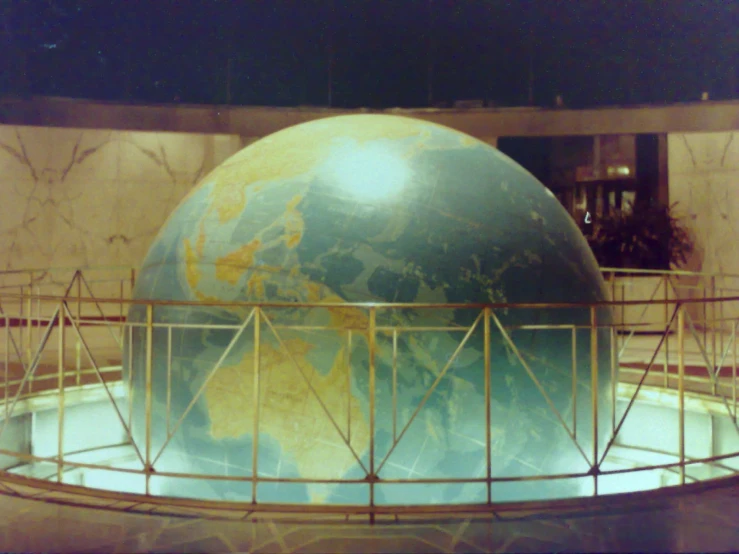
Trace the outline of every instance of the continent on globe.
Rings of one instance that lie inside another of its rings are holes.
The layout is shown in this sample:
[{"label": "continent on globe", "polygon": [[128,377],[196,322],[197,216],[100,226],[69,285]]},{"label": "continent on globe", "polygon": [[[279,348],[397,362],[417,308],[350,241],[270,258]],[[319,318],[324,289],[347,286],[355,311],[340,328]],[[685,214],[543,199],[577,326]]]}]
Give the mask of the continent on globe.
[{"label": "continent on globe", "polygon": [[[597,263],[578,227],[551,193],[531,175],[493,147],[454,130],[420,120],[386,115],[352,115],[320,119],[280,131],[248,146],[207,175],[180,204],[161,229],[141,266],[133,297],[141,301],[183,301],[156,305],[153,310],[151,450],[155,471],[210,475],[209,479],[158,477],[160,493],[200,498],[251,500],[253,491],[258,502],[368,503],[371,481],[376,504],[486,502],[487,456],[483,305],[507,304],[489,311],[491,476],[513,480],[492,483],[494,501],[574,496],[585,490],[571,480],[519,482],[521,476],[584,472],[591,466],[594,435],[602,446],[610,430],[612,380],[610,330],[597,330],[599,428],[592,427],[590,308],[515,308],[509,303],[592,303],[607,299]],[[132,380],[133,438],[143,452],[146,438],[146,307],[132,305],[128,320],[136,325],[125,347],[125,367]],[[598,323],[610,324],[609,309],[597,308]],[[252,476],[261,479],[252,492]]]}]

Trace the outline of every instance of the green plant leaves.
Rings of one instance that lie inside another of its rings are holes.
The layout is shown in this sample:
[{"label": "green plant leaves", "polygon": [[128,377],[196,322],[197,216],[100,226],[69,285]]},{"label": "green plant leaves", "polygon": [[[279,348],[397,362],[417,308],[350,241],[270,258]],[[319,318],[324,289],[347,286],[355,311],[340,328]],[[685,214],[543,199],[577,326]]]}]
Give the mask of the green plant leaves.
[{"label": "green plant leaves", "polygon": [[694,246],[688,231],[674,214],[676,202],[669,206],[654,204],[637,204],[629,203],[624,209],[612,212],[597,219],[588,240],[590,246],[601,267],[665,270],[686,263],[688,256],[692,253]]}]

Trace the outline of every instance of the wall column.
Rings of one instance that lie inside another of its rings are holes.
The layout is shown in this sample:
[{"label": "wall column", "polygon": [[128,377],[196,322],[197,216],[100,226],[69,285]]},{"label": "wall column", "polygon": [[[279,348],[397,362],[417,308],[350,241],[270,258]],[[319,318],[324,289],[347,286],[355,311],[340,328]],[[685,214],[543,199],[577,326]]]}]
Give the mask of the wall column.
[{"label": "wall column", "polygon": [[658,135],[657,172],[657,181],[656,199],[659,205],[669,206],[670,201],[669,194],[669,175],[667,135],[663,133]]}]

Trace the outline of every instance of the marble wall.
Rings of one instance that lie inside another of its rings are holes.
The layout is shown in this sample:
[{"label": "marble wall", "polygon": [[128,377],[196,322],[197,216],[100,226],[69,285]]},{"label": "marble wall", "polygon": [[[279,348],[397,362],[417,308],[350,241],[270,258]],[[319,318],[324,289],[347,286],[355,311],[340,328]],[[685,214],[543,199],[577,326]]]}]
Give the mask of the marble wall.
[{"label": "marble wall", "polygon": [[152,240],[167,216],[199,179],[248,142],[238,136],[177,133],[61,129],[57,128],[0,125],[0,270],[24,268],[108,266],[137,266],[142,260]]},{"label": "marble wall", "polygon": [[739,132],[720,133],[689,133],[668,135],[668,153],[669,199],[671,203],[678,202],[677,212],[685,217],[685,221],[692,232],[696,248],[688,266],[689,270],[726,274],[739,274]]},{"label": "marble wall", "polygon": [[[150,243],[167,216],[199,179],[225,159],[253,140],[238,135],[91,130],[45,127],[0,125],[0,269],[102,266],[137,266],[142,260]],[[739,274],[739,132],[668,134],[669,193],[671,202],[677,202],[694,236],[697,247],[688,267],[693,270]]]}]

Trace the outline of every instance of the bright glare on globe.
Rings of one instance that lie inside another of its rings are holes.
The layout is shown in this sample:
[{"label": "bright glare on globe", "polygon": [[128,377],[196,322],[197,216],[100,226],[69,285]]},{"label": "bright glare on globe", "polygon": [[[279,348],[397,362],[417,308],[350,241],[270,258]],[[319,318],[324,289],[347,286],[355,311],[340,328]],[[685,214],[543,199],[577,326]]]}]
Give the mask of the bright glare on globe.
[{"label": "bright glare on globe", "polygon": [[331,154],[327,161],[326,168],[340,186],[346,189],[354,197],[361,200],[376,200],[391,199],[401,193],[406,184],[411,177],[411,169],[407,160],[403,159],[399,153],[388,144],[357,144],[350,141],[348,144],[337,147]]},{"label": "bright glare on globe", "polygon": [[[167,495],[216,499],[287,503],[369,503],[368,472],[376,471],[375,504],[409,504],[486,502],[486,452],[485,335],[479,309],[376,309],[377,334],[370,338],[370,312],[365,308],[336,308],[346,302],[453,304],[592,302],[606,299],[603,279],[586,241],[566,211],[540,182],[496,149],[457,131],[419,120],[385,115],[350,115],[317,120],[280,131],[244,148],[205,177],[174,211],[153,242],[139,272],[134,293],[136,299],[186,301],[195,305],[158,304],[153,311],[151,449],[156,472],[151,485]],[[503,329],[490,323],[490,452],[493,478],[587,472],[593,450],[590,310],[582,307],[565,310],[504,308],[492,310]],[[143,453],[146,436],[146,330],[139,325],[124,349],[133,380],[134,440]],[[567,480],[494,483],[493,500],[522,500],[579,494],[582,481]],[[602,408],[597,440],[602,443],[610,428],[607,422],[611,397],[610,332],[598,331],[598,401]],[[289,303],[289,308],[266,307],[259,313],[259,343],[251,308],[208,307],[206,303],[222,302]],[[225,477],[229,480],[161,477],[166,471]],[[128,320],[134,324],[146,322],[146,309],[133,305]],[[370,402],[370,358],[375,368],[375,395]],[[332,303],[332,308],[297,308],[298,303]],[[251,475],[269,479],[252,491]],[[598,309],[599,322],[609,323],[609,311]],[[406,483],[425,479],[455,482]],[[355,483],[330,483],[343,478]]]}]

